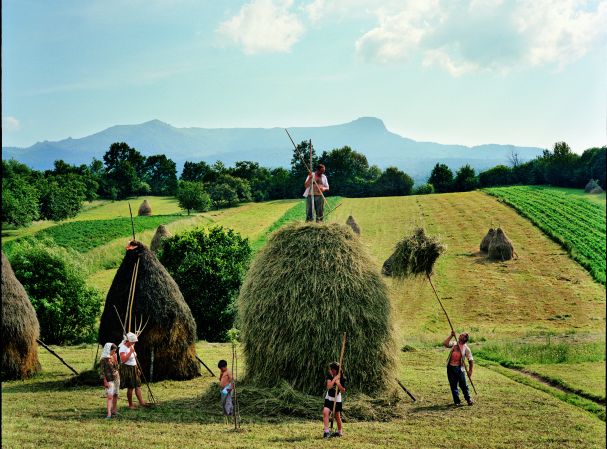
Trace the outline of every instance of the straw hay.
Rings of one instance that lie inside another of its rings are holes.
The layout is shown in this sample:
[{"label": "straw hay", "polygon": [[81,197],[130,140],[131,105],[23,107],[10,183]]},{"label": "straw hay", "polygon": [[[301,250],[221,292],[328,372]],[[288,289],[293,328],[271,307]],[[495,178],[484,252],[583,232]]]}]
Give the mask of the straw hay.
[{"label": "straw hay", "polygon": [[151,216],[152,214],[152,210],[150,205],[147,199],[145,199],[139,207],[138,212],[138,216]]},{"label": "straw hay", "polygon": [[151,353],[154,349],[153,380],[172,379],[190,379],[201,374],[196,357],[195,347],[196,325],[191,313],[176,283],[152,252],[140,242],[132,242],[138,245],[136,249],[128,250],[118,270],[108,293],[100,323],[99,336],[99,345],[110,341],[118,345],[123,338],[122,329],[114,305],[120,314],[120,319],[124,321],[128,300],[131,279],[136,260],[140,259],[132,317],[131,331],[135,330],[134,319],[149,321],[136,346],[136,351],[145,376],[149,378]]},{"label": "straw hay", "polygon": [[300,392],[319,395],[324,391],[324,378],[329,362],[339,359],[343,331],[348,333],[344,366],[346,375],[349,379],[349,392],[360,392],[377,395],[394,388],[395,348],[392,338],[391,309],[386,286],[375,270],[374,265],[360,241],[347,227],[335,223],[329,224],[292,224],[276,232],[254,261],[248,273],[237,301],[247,368],[246,380],[253,386],[274,388],[282,378]]},{"label": "straw hay", "polygon": [[586,185],[584,191],[587,193],[591,193],[592,190],[597,187],[600,187],[597,181],[598,180],[590,179]]},{"label": "straw hay", "polygon": [[604,192],[604,190],[598,185],[588,192],[591,194],[600,194]]},{"label": "straw hay", "polygon": [[36,338],[39,338],[39,323],[34,309],[23,286],[16,277],[8,260],[2,251],[1,258],[2,324],[2,369],[1,376],[2,380],[24,379],[39,371],[41,367],[38,359]]},{"label": "straw hay", "polygon": [[495,234],[495,230],[492,228],[490,228],[487,233],[483,238],[480,244],[480,251],[485,253],[488,252],[489,245],[491,240]]},{"label": "straw hay", "polygon": [[361,233],[360,228],[352,215],[350,215],[347,220],[346,223],[353,231],[354,232],[358,235]]},{"label": "straw hay", "polygon": [[162,240],[166,238],[171,237],[172,235],[165,225],[160,224],[158,227],[152,239],[150,246],[150,250],[155,253],[160,249],[162,244]]},{"label": "straw hay", "polygon": [[488,250],[488,255],[490,259],[503,261],[512,259],[514,252],[513,244],[507,237],[501,228],[497,228],[495,234],[491,240]]},{"label": "straw hay", "polygon": [[398,242],[392,255],[385,261],[382,269],[382,273],[388,276],[393,276],[397,278],[403,278],[408,276],[431,275],[433,271],[434,264],[438,258],[447,248],[435,238],[426,235],[423,228],[417,228],[411,236],[405,238]]}]

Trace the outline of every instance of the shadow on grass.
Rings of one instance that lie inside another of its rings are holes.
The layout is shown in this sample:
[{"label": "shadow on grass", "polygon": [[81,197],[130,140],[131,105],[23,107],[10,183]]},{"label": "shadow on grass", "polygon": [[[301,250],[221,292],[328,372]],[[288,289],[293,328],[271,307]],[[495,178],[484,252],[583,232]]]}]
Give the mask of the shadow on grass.
[{"label": "shadow on grass", "polygon": [[416,407],[411,408],[409,411],[410,414],[418,414],[438,412],[452,411],[456,411],[464,407],[457,407],[452,403],[445,404],[439,404],[426,406]]},{"label": "shadow on grass", "polygon": [[13,393],[35,393],[43,391],[50,391],[73,390],[73,387],[66,387],[66,382],[64,377],[60,378],[62,379],[31,382],[32,381],[27,381],[12,383],[9,385],[3,385],[2,390],[2,394]]}]

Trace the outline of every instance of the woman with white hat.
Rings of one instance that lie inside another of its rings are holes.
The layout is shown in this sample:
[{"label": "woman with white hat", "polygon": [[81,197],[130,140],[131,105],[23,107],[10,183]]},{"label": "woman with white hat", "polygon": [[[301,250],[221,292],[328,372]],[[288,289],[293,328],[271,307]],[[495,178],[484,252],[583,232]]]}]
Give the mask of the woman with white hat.
[{"label": "woman with white hat", "polygon": [[117,403],[120,385],[120,380],[118,364],[116,354],[117,348],[115,344],[110,342],[104,345],[100,360],[100,368],[103,376],[103,380],[107,398],[107,414],[106,419],[111,419],[113,415],[117,415]]},{"label": "woman with white hat", "polygon": [[141,393],[141,382],[138,370],[135,348],[135,344],[138,340],[137,335],[131,332],[126,334],[126,339],[119,345],[119,353],[122,364],[121,365],[120,375],[121,383],[120,388],[127,388],[128,409],[135,409],[132,398],[134,389],[139,405],[143,407],[148,407],[148,405],[143,399]]}]

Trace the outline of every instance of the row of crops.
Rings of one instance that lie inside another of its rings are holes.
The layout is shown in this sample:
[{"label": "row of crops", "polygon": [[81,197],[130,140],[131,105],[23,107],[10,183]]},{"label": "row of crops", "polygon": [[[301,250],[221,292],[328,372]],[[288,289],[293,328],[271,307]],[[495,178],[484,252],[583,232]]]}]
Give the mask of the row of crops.
[{"label": "row of crops", "polygon": [[564,247],[573,259],[590,272],[594,279],[603,284],[606,280],[606,224],[605,209],[599,205],[583,199],[576,198],[554,189],[534,186],[514,186],[484,189],[488,193],[496,197],[514,208],[523,216],[530,220],[549,236]]}]

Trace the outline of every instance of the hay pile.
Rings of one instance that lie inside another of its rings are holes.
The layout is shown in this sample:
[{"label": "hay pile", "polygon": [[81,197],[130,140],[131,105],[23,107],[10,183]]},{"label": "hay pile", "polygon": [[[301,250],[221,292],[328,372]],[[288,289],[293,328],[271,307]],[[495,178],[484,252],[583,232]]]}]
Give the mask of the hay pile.
[{"label": "hay pile", "polygon": [[39,338],[39,323],[34,309],[23,286],[16,277],[8,260],[2,251],[1,258],[2,326],[2,369],[1,376],[2,380],[24,379],[39,371],[41,367],[38,359],[36,338]]},{"label": "hay pile", "polygon": [[138,212],[138,216],[151,216],[152,214],[152,210],[150,205],[146,198],[139,207]]},{"label": "hay pile", "polygon": [[[136,351],[145,376],[149,379],[151,353],[153,348],[154,352],[153,381],[165,379],[190,379],[200,374],[195,349],[196,325],[190,310],[183,297],[176,283],[152,252],[140,242],[132,242],[137,245],[136,249],[128,250],[115,276],[107,296],[100,324],[99,335],[99,345],[108,342],[120,343],[122,339],[122,327],[113,306],[119,310],[120,319],[124,321],[133,269],[138,257],[140,258],[134,304],[132,310],[132,322],[137,317],[138,321],[144,320],[149,321],[136,346]],[[131,331],[135,330],[132,324]]]},{"label": "hay pile", "polygon": [[497,228],[493,237],[490,242],[488,249],[488,256],[490,259],[503,261],[512,259],[514,252],[513,244],[507,237],[501,228]]},{"label": "hay pile", "polygon": [[388,276],[393,276],[397,278],[403,278],[409,276],[428,275],[432,274],[434,264],[437,259],[445,250],[445,246],[436,239],[426,235],[423,228],[417,228],[411,236],[405,238],[398,242],[392,255],[385,261],[382,269],[382,273]]},{"label": "hay pile", "polygon": [[360,228],[352,215],[350,215],[347,220],[346,223],[357,235],[360,235]]},{"label": "hay pile", "polygon": [[604,192],[604,190],[598,185],[588,192],[591,194],[600,194]]},{"label": "hay pile", "polygon": [[480,251],[485,253],[488,252],[489,246],[491,240],[495,234],[495,230],[492,228],[490,228],[487,233],[483,238],[480,244]]},{"label": "hay pile", "polygon": [[586,185],[584,191],[587,193],[591,193],[592,190],[597,187],[601,188],[600,187],[597,180],[591,179],[590,179]]},{"label": "hay pile", "polygon": [[160,249],[163,239],[173,236],[169,231],[165,225],[159,225],[152,239],[150,246],[150,250],[155,253]]},{"label": "hay pile", "polygon": [[392,339],[391,308],[386,285],[376,271],[362,244],[347,227],[335,223],[329,224],[292,224],[276,232],[254,261],[243,284],[237,301],[247,368],[246,382],[257,387],[274,388],[281,379],[288,382],[296,391],[320,396],[325,386],[324,378],[329,362],[339,359],[342,332],[347,332],[347,341],[344,368],[349,381],[349,393],[359,392],[374,395],[381,395],[394,389],[395,367],[395,347]]}]

